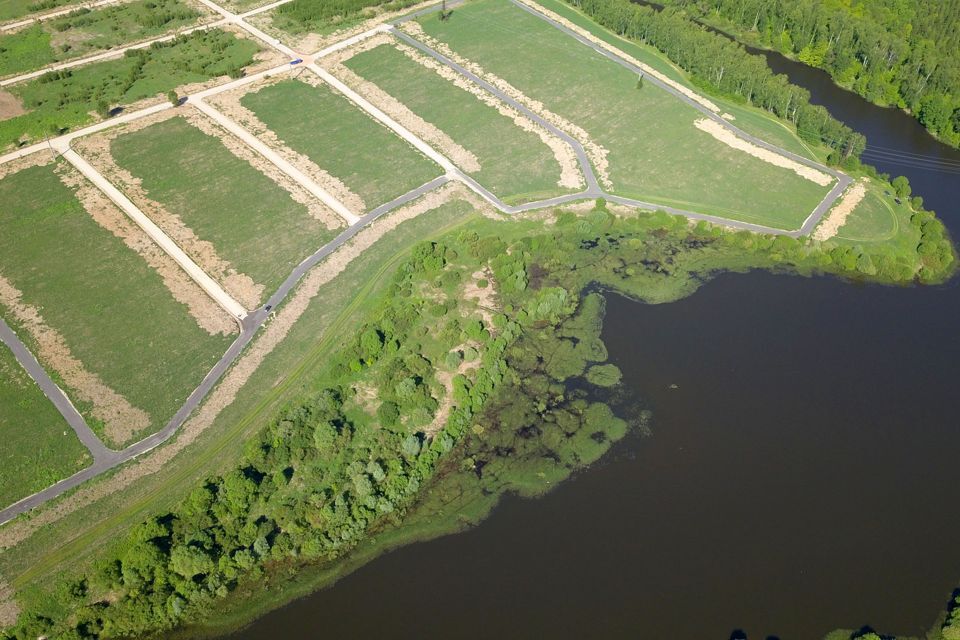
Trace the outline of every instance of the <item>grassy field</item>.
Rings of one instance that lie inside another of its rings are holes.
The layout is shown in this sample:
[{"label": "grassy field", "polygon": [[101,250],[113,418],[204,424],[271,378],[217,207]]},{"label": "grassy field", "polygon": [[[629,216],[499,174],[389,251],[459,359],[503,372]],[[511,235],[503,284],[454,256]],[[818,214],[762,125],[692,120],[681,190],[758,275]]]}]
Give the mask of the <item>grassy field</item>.
[{"label": "grassy field", "polygon": [[242,104],[251,110],[291,148],[306,155],[316,164],[341,180],[352,191],[363,199],[368,211],[395,198],[441,174],[440,168],[342,96],[325,86],[315,87],[296,80],[286,80],[242,97]]},{"label": "grassy field", "polygon": [[134,51],[119,59],[106,61],[55,74],[48,74],[28,82],[9,87],[9,92],[21,100],[27,113],[0,122],[0,148],[15,145],[26,139],[35,140],[92,122],[100,102],[116,107],[161,94],[185,84],[199,82],[227,74],[240,75],[243,67],[252,63],[259,46],[251,39],[241,39],[219,28],[193,33],[150,48]]},{"label": "grassy field", "polygon": [[199,130],[180,116],[119,137],[112,142],[111,150],[116,162],[142,180],[142,186],[151,198],[177,214],[201,239],[210,241],[221,257],[265,287],[264,299],[274,291],[296,265],[332,238],[333,232],[311,216],[305,206],[293,200],[290,194],[262,173],[227,149],[221,141]]},{"label": "grassy field", "polygon": [[155,36],[194,23],[202,14],[180,0],[136,0],[132,2],[93,10],[79,9],[63,17],[42,22],[12,34],[0,36],[0,77],[36,69],[51,63],[75,58]]},{"label": "grassy field", "polygon": [[9,21],[26,16],[33,13],[50,11],[72,5],[80,4],[82,0],[4,0],[0,5],[0,21],[4,22]]},{"label": "grassy field", "polygon": [[482,170],[471,175],[510,204],[548,198],[568,191],[557,186],[561,168],[549,148],[535,133],[522,130],[507,117],[468,92],[414,61],[392,46],[382,45],[346,60],[346,66],[399,100],[412,111],[447,134],[455,141],[477,157]]},{"label": "grassy field", "polygon": [[88,465],[92,460],[74,432],[4,345],[0,344],[0,436],[4,443],[0,460],[0,505],[7,505],[48,486]]},{"label": "grassy field", "polygon": [[836,238],[852,242],[886,242],[896,237],[902,225],[908,225],[911,213],[909,206],[904,202],[897,205],[893,195],[887,192],[882,185],[871,181],[863,199],[849,216],[846,223],[841,227]]},{"label": "grassy field", "polygon": [[[389,276],[417,241],[437,237],[477,218],[469,205],[456,200],[399,225],[353,261],[337,277],[325,284],[290,332],[250,378],[237,397],[190,448],[154,474],[139,479],[135,484],[40,530],[17,547],[17,553],[0,553],[0,572],[29,598],[37,596],[36,587],[55,579],[66,568],[87,562],[100,548],[114,543],[127,529],[148,514],[177,505],[198,481],[232,465],[252,434],[260,430],[283,405],[315,388],[315,380],[345,335],[353,335],[358,322],[370,312],[379,295],[390,282]],[[70,543],[62,544],[69,531]]]},{"label": "grassy field", "polygon": [[[51,166],[29,168],[0,181],[0,225],[5,231],[0,237],[0,272],[23,293],[23,302],[39,309],[46,324],[63,335],[72,354],[107,385],[150,416],[151,424],[136,436],[157,430],[168,420],[227,347],[230,338],[208,335],[173,297],[154,270],[110,232],[99,226],[85,211],[70,188],[63,185]],[[90,416],[91,404],[79,400],[68,386],[66,392],[94,429],[102,434],[102,424]],[[22,336],[27,344],[37,351],[28,336]],[[5,309],[5,318],[12,323]]]},{"label": "grassy field", "polygon": [[828,189],[725,145],[693,125],[702,114],[648,82],[638,90],[636,76],[541,20],[503,0],[477,0],[456,10],[450,20],[442,21],[431,15],[420,20],[426,32],[448,43],[455,51],[473,60],[565,118],[583,127],[594,141],[609,150],[610,177],[617,194],[744,221],[791,229],[797,228],[823,198]]}]

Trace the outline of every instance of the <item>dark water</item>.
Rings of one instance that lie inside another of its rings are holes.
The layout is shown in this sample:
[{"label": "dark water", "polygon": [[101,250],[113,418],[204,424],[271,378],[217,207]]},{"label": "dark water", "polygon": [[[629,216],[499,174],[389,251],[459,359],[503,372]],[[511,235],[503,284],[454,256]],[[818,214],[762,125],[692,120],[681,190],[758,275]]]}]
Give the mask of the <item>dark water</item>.
[{"label": "dark water", "polygon": [[[960,477],[960,424],[955,393],[960,382],[960,289],[956,280],[944,287],[900,289],[757,273],[721,276],[688,299],[669,305],[645,306],[610,295],[603,334],[613,359],[624,371],[624,383],[655,410],[653,438],[628,438],[603,462],[539,501],[507,499],[482,526],[463,534],[401,549],[369,564],[334,586],[269,615],[235,636],[235,640],[293,637],[472,638],[600,638],[727,639],[734,629],[744,629],[750,638],[815,639],[834,628],[869,624],[887,633],[919,633],[930,625],[960,579],[960,513],[956,498]],[[960,160],[960,154],[935,142],[908,115],[874,106],[831,85],[825,74],[767,53],[772,66],[811,90],[815,99],[881,147]],[[960,181],[954,175],[923,171],[913,162],[873,161],[881,170],[904,175],[959,236]]]}]

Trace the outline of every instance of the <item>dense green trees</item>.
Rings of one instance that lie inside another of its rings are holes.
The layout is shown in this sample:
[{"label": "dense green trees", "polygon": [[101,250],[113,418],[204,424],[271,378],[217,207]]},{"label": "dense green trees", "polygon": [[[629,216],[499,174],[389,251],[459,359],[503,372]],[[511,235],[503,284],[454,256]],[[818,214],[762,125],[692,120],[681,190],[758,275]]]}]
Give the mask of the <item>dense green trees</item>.
[{"label": "dense green trees", "polygon": [[945,141],[955,146],[960,144],[960,1],[926,2],[915,0],[860,0],[853,3],[812,0],[664,0],[660,3],[682,7],[709,21],[719,21],[762,45],[797,57],[801,62],[825,70],[840,84],[876,103],[910,109],[922,124]]},{"label": "dense green trees", "polygon": [[602,25],[620,35],[653,45],[710,90],[738,97],[767,110],[796,125],[801,136],[809,140],[822,142],[835,150],[837,161],[860,154],[866,145],[864,137],[835,119],[822,106],[809,104],[809,91],[788,82],[786,76],[773,74],[762,57],[749,54],[739,45],[709,31],[674,10],[660,11],[625,0],[566,0]]}]

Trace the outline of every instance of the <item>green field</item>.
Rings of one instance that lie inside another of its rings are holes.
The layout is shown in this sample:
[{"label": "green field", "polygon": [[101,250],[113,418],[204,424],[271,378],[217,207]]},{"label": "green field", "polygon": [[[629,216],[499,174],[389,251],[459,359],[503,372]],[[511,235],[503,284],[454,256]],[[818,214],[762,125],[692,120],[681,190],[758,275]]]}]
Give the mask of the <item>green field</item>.
[{"label": "green field", "polygon": [[92,122],[99,104],[103,102],[112,108],[161,94],[185,84],[205,81],[213,77],[230,74],[239,77],[244,67],[252,63],[259,46],[249,38],[242,39],[220,29],[195,32],[149,48],[129,52],[124,57],[42,76],[28,82],[11,86],[8,91],[20,99],[27,113],[0,122],[0,148],[18,144],[25,138],[35,140]]},{"label": "green field", "polygon": [[[416,242],[439,236],[477,217],[469,204],[456,200],[399,225],[355,259],[335,278],[325,284],[287,336],[266,358],[239,392],[235,401],[226,408],[190,449],[157,472],[144,477],[125,490],[110,495],[48,527],[39,530],[12,553],[0,554],[0,573],[14,578],[18,588],[57,580],[66,566],[78,567],[124,535],[130,526],[159,509],[174,508],[196,485],[197,481],[230,467],[242,451],[246,442],[272,419],[281,406],[316,389],[316,376],[323,370],[346,336],[351,336],[391,281],[390,275]],[[64,533],[70,532],[71,543],[63,544]]]},{"label": "green field", "polygon": [[477,157],[481,170],[470,175],[510,204],[547,198],[570,191],[559,187],[560,167],[552,152],[535,133],[522,130],[510,119],[468,92],[412,60],[392,46],[382,45],[348,59],[344,64],[357,74],[379,86],[425,120],[446,133],[455,141]]},{"label": "green field", "polygon": [[797,228],[826,194],[828,189],[730,147],[693,127],[702,114],[649,82],[639,90],[634,74],[505,0],[478,0],[457,9],[449,20],[441,21],[430,15],[420,21],[427,33],[449,44],[458,53],[474,61],[565,118],[583,127],[595,142],[608,149],[609,172],[616,194],[743,221],[790,229]]},{"label": "green field", "polygon": [[306,155],[317,165],[342,181],[352,191],[363,199],[368,211],[429,181],[442,173],[439,167],[345,98],[326,86],[315,87],[296,80],[285,80],[244,96],[241,102],[254,113],[291,148]]},{"label": "green field", "polygon": [[[207,334],[169,292],[158,275],[145,261],[90,217],[69,188],[63,185],[51,165],[26,169],[0,180],[0,272],[23,293],[23,302],[40,309],[45,323],[63,336],[71,352],[90,372],[152,418],[150,426],[137,434],[138,438],[163,426],[225,350],[231,338]],[[103,424],[91,417],[91,405],[78,399],[69,387],[64,389],[95,431],[103,435]],[[38,353],[28,336],[20,332],[26,344]],[[8,323],[17,324],[3,311]]]},{"label": "green field", "polygon": [[293,200],[290,194],[265,175],[227,149],[220,140],[204,133],[181,117],[176,117],[121,136],[112,141],[112,154],[118,164],[142,180],[142,186],[150,197],[181,218],[200,238],[211,242],[219,254],[241,273],[249,275],[257,283],[265,285],[264,298],[268,297],[302,260],[331,239],[334,233],[310,215],[305,206]]},{"label": "green field", "polygon": [[77,438],[74,432],[17,361],[5,345],[0,344],[0,435],[4,443],[0,460],[0,505],[7,505],[48,486],[88,465],[91,461],[89,454]]},{"label": "green field", "polygon": [[48,20],[12,34],[0,36],[0,77],[33,70],[55,62],[68,60],[152,37],[193,23],[200,17],[200,13],[180,0],[136,0],[132,2],[93,10],[79,9],[63,17]]},{"label": "green field", "polygon": [[897,204],[892,194],[885,193],[883,186],[871,181],[865,196],[849,216],[845,224],[840,228],[836,238],[854,242],[885,242],[895,238],[900,230],[901,225],[909,225],[910,209],[906,203]]},{"label": "green field", "polygon": [[0,21],[9,21],[26,16],[33,13],[50,11],[72,5],[80,4],[82,0],[4,0],[0,5]]}]

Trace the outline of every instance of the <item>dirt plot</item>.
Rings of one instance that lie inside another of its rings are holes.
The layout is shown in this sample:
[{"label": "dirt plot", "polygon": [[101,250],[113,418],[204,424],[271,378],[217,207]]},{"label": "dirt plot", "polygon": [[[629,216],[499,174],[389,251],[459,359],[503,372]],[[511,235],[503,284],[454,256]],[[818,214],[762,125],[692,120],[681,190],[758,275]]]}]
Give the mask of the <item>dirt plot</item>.
[{"label": "dirt plot", "polygon": [[846,222],[849,216],[866,195],[867,179],[863,178],[850,186],[839,201],[817,227],[812,235],[813,240],[824,241],[834,237]]},{"label": "dirt plot", "polygon": [[[223,92],[207,98],[207,102],[264,142],[282,157],[308,176],[318,185],[347,207],[353,214],[362,215],[366,210],[366,205],[361,197],[349,189],[342,181],[321,168],[306,156],[291,149],[250,110],[243,106],[240,101],[247,93],[255,93],[271,85],[286,79],[287,74],[264,79],[230,91]],[[303,80],[313,77],[312,73],[300,72]]]},{"label": "dirt plot", "polygon": [[178,113],[192,125],[204,133],[217,138],[232,154],[248,163],[289,193],[294,201],[305,206],[312,217],[331,230],[342,228],[344,223],[339,216],[311,194],[301,185],[280,170],[276,166],[236,137],[223,129],[213,121],[195,108],[189,108]]},{"label": "dirt plot", "polygon": [[95,187],[76,172],[64,166],[58,167],[57,173],[63,183],[75,191],[77,198],[89,214],[100,226],[109,231],[144,259],[160,276],[164,284],[175,299],[186,307],[199,326],[212,335],[229,335],[237,333],[237,327],[232,317],[201,289],[174,260],[155,244],[144,231],[115,206],[104,193]]},{"label": "dirt plot", "polygon": [[104,423],[105,434],[114,442],[124,442],[137,432],[150,426],[150,416],[144,411],[134,406],[121,395],[109,387],[95,374],[89,371],[80,360],[73,356],[63,336],[46,324],[38,309],[22,301],[22,293],[0,274],[0,302],[9,312],[15,320],[31,337],[36,344],[38,359],[58,374],[80,399],[92,405],[91,414]]},{"label": "dirt plot", "polygon": [[451,60],[488,82],[507,95],[580,142],[583,146],[596,172],[598,180],[607,188],[612,188],[609,173],[608,150],[594,141],[584,129],[547,109],[541,102],[534,100],[501,78],[485,70],[478,64],[457,54],[445,43],[430,36],[423,30],[419,23],[411,21],[402,24],[400,28],[416,39],[424,43]]},{"label": "dirt plot", "polygon": [[518,0],[524,4],[547,16],[583,37],[620,57],[630,63],[642,69],[645,74],[655,78],[715,113],[719,113],[721,109],[713,102],[682,84],[675,81],[650,66],[643,63],[616,47],[604,41],[578,25],[550,10],[531,0]]},{"label": "dirt plot", "polygon": [[35,531],[103,497],[123,489],[142,477],[156,472],[206,430],[223,410],[233,402],[242,388],[267,356],[284,338],[305,311],[322,286],[343,271],[347,265],[384,235],[401,224],[457,198],[473,204],[476,198],[459,183],[448,183],[442,187],[374,222],[310,272],[259,337],[242,355],[192,418],[187,421],[171,443],[140,458],[108,479],[95,485],[82,486],[76,492],[26,520],[17,520],[0,529],[0,549],[7,549],[20,543]]},{"label": "dirt plot", "polygon": [[142,181],[116,163],[110,152],[110,141],[123,134],[137,131],[156,123],[179,115],[176,110],[168,110],[75,142],[73,147],[132,200],[154,222],[192,258],[205,272],[218,281],[229,294],[248,309],[257,307],[264,291],[264,286],[255,282],[248,275],[237,272],[230,263],[220,256],[211,242],[200,239],[177,215],[150,198],[141,185]]},{"label": "dirt plot", "polygon": [[9,119],[23,114],[27,112],[24,108],[20,98],[6,91],[0,90],[0,121]]},{"label": "dirt plot", "polygon": [[742,139],[724,126],[713,120],[705,118],[700,118],[693,123],[700,130],[709,134],[717,140],[735,149],[739,150],[773,165],[791,170],[799,176],[822,186],[829,185],[833,180],[832,176]]},{"label": "dirt plot", "polygon": [[19,607],[15,599],[15,592],[5,580],[0,579],[0,627],[8,627],[14,625],[20,612]]},{"label": "dirt plot", "polygon": [[459,167],[468,173],[479,172],[482,167],[474,154],[460,145],[444,132],[414,113],[398,100],[381,89],[375,84],[364,79],[343,65],[342,61],[369,49],[394,42],[391,38],[385,34],[366,39],[348,50],[323,58],[321,62],[325,68],[404,127],[439,151]]}]

